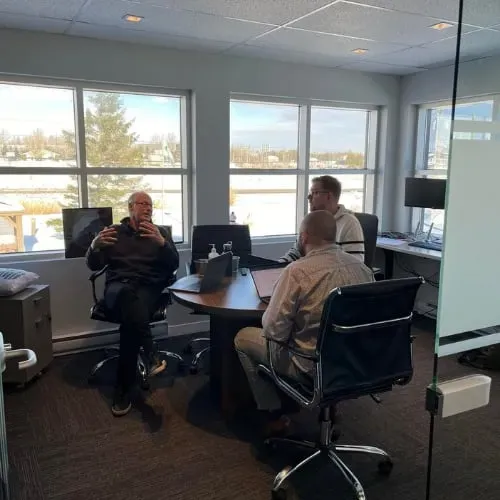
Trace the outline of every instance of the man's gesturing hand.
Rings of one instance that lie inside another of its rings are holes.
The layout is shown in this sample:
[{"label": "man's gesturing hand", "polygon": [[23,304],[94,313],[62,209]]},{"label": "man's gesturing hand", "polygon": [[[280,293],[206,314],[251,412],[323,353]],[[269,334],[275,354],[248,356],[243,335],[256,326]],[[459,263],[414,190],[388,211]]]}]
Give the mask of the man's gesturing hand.
[{"label": "man's gesturing hand", "polygon": [[161,246],[165,245],[165,239],[161,234],[157,226],[151,223],[146,221],[142,221],[139,226],[140,232],[142,237],[150,239],[154,241]]},{"label": "man's gesturing hand", "polygon": [[92,249],[98,249],[110,246],[116,243],[117,239],[117,233],[116,228],[112,227],[106,227],[101,231],[97,235],[93,240],[91,245]]}]

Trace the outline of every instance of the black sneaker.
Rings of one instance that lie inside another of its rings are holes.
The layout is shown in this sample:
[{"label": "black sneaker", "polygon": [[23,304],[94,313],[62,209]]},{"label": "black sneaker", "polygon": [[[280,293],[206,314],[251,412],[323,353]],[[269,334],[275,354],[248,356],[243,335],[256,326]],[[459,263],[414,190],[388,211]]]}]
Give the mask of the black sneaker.
[{"label": "black sneaker", "polygon": [[111,409],[113,415],[117,417],[126,415],[131,409],[131,401],[130,392],[118,388],[115,392]]},{"label": "black sneaker", "polygon": [[167,365],[166,360],[160,358],[159,353],[155,352],[149,356],[148,369],[148,377],[152,377],[160,373],[165,370]]}]

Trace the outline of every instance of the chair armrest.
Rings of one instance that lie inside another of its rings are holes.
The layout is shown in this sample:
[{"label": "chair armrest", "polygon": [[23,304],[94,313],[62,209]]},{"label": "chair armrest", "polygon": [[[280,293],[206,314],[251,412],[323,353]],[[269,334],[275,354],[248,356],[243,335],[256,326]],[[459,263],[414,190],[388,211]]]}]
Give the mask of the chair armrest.
[{"label": "chair armrest", "polygon": [[97,304],[98,300],[96,292],[95,285],[96,279],[106,272],[107,268],[108,270],[108,264],[101,269],[92,273],[89,277],[92,287],[92,294],[94,302],[94,304]]},{"label": "chair armrest", "polygon": [[96,279],[106,272],[108,268],[108,264],[101,269],[92,273],[89,277],[89,280],[93,283],[94,283]]},{"label": "chair armrest", "polygon": [[301,358],[315,362],[316,362],[320,359],[315,355],[309,354],[302,351],[303,350],[296,349],[290,346],[289,344],[282,342],[276,340],[268,337],[266,337],[266,340],[273,343],[277,344],[286,350],[295,355]]}]

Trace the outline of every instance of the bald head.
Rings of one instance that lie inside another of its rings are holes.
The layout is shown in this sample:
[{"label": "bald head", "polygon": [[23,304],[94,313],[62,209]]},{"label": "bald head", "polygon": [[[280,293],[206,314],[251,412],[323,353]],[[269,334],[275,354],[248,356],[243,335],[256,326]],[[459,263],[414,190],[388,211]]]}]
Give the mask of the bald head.
[{"label": "bald head", "polygon": [[318,210],[309,213],[302,221],[300,229],[300,236],[299,240],[301,253],[305,255],[311,250],[317,247],[336,243],[336,222],[334,216],[329,211],[323,210]]}]

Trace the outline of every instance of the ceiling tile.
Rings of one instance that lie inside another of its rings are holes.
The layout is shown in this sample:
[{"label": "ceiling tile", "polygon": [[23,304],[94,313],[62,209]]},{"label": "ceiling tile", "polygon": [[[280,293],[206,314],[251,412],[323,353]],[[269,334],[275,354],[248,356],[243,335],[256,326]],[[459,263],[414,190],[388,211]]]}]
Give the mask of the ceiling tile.
[{"label": "ceiling tile", "polygon": [[[92,24],[106,25],[118,27],[129,30],[149,31],[167,35],[183,36],[237,43],[243,42],[251,38],[264,33],[273,27],[265,24],[225,19],[216,16],[191,12],[166,9],[148,5],[141,5],[119,0],[91,0],[78,16],[77,21]],[[145,17],[140,23],[127,23],[123,18],[127,13]]]},{"label": "ceiling tile", "polygon": [[273,24],[283,24],[298,18],[330,3],[334,0],[299,0],[295,1],[287,0],[134,0],[139,3],[144,4],[149,4],[193,11],[233,18],[256,21]]},{"label": "ceiling tile", "polygon": [[[67,19],[72,20],[79,10],[84,4],[86,0],[0,0],[0,13],[21,14],[26,15],[47,17],[48,18]],[[0,14],[0,19],[4,18],[3,14]]]},{"label": "ceiling tile", "polygon": [[256,58],[261,59],[268,59],[286,62],[299,63],[319,66],[334,67],[346,62],[345,59],[330,56],[314,54],[299,51],[285,50],[276,48],[260,47],[245,45],[239,45],[230,49],[226,54],[232,55]]},{"label": "ceiling tile", "polygon": [[[347,37],[318,33],[290,28],[282,28],[273,32],[267,34],[255,40],[248,42],[249,45],[263,46],[285,50],[292,50],[334,57],[340,57],[344,59],[364,59],[369,54],[371,56],[379,54],[384,54],[408,47],[404,45],[370,41],[355,39]],[[351,51],[357,48],[365,48],[369,50],[368,54],[364,55],[353,54]]]},{"label": "ceiling tile", "polygon": [[[458,22],[458,16],[459,0],[354,0],[358,3],[387,8],[403,12],[415,13],[438,18],[444,20]],[[497,0],[464,0],[464,7],[463,22],[472,25],[485,27],[500,23],[500,2]]]},{"label": "ceiling tile", "polygon": [[[483,57],[496,54],[500,52],[500,32],[492,30],[482,30],[466,34],[461,37],[460,48],[460,57],[471,56],[478,56]],[[452,53],[452,57],[455,57],[457,38],[454,37],[449,39],[444,40],[425,45],[424,47],[442,53],[446,52],[448,54]]]},{"label": "ceiling tile", "polygon": [[407,75],[417,73],[415,72],[425,71],[425,69],[416,67],[406,66],[402,66],[390,65],[379,63],[364,61],[356,62],[346,65],[340,67],[346,69],[369,72],[373,72],[385,74],[398,75]]},{"label": "ceiling tile", "polygon": [[[306,17],[290,26],[321,32],[338,34],[409,45],[419,45],[456,35],[457,30],[455,26],[442,31],[435,30],[430,28],[437,20],[427,17],[343,2],[339,2],[315,14]],[[464,27],[464,32],[473,30],[469,27]]]},{"label": "ceiling tile", "polygon": [[67,34],[78,36],[118,41],[148,44],[170,48],[188,50],[197,50],[205,52],[219,52],[230,48],[233,44],[227,42],[223,42],[187,37],[173,36],[163,35],[146,31],[136,30],[131,30],[115,27],[88,24],[75,22],[70,28]]},{"label": "ceiling tile", "polygon": [[417,67],[425,67],[433,63],[440,61],[453,60],[455,56],[455,49],[447,44],[439,50],[436,48],[434,50],[428,47],[415,47],[399,51],[392,53],[374,57],[373,60],[375,62],[388,64],[412,66]]},{"label": "ceiling tile", "polygon": [[66,20],[46,18],[4,13],[0,15],[0,28],[22,29],[27,30],[51,32],[52,33],[63,33],[68,29],[72,21]]}]

